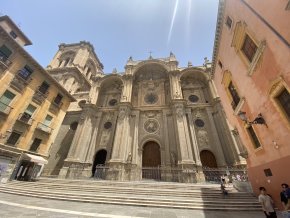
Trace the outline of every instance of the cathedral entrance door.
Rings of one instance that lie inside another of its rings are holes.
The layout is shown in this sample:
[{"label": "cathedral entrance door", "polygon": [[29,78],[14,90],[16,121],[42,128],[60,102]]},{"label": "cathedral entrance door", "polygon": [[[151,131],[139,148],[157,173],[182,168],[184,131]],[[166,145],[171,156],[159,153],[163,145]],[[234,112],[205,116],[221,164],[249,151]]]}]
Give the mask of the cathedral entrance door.
[{"label": "cathedral entrance door", "polygon": [[149,141],[143,146],[142,165],[142,178],[145,179],[149,179],[160,180],[160,171],[159,167],[161,164],[161,160],[160,149],[159,145],[155,142],[153,141]]},{"label": "cathedral entrance door", "polygon": [[205,180],[209,182],[220,182],[221,172],[213,168],[217,168],[217,164],[216,159],[213,153],[207,150],[203,150],[202,152],[201,150],[200,156],[203,168],[204,166],[203,172],[205,176]]},{"label": "cathedral entrance door", "polygon": [[216,159],[214,155],[211,151],[206,150],[202,150],[204,151],[201,151],[200,156],[202,164],[203,167],[216,168],[217,168],[217,164]]},{"label": "cathedral entrance door", "polygon": [[93,163],[92,172],[92,177],[94,177],[96,173],[97,166],[100,165],[104,165],[106,161],[107,153],[107,151],[103,149],[100,150],[96,153],[95,158]]}]

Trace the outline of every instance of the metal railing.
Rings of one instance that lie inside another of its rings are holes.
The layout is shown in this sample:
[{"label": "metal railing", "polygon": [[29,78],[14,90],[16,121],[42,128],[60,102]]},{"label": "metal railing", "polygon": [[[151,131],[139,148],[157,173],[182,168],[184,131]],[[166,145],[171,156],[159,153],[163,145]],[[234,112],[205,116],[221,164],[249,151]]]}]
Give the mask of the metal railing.
[{"label": "metal railing", "polygon": [[38,90],[35,90],[35,92],[33,96],[33,100],[37,103],[41,104],[47,97],[49,92],[47,91],[44,93]]},{"label": "metal railing", "polygon": [[18,120],[22,122],[23,123],[30,125],[32,125],[33,119],[30,117],[32,116],[27,113],[25,111],[24,113],[20,113],[18,117]]},{"label": "metal railing", "polygon": [[[220,183],[223,177],[228,181],[226,182],[241,181],[248,181],[247,171],[245,168],[235,167],[212,168],[204,167],[199,172],[196,168],[188,169],[184,169],[177,167],[164,166],[156,167],[132,167],[128,166],[124,169],[123,173],[127,172],[130,176],[126,177],[129,180],[148,180],[168,182],[185,182],[184,178],[189,177],[194,177],[199,174],[203,173],[205,182],[212,183]],[[113,169],[108,166],[104,165],[99,165],[95,167],[94,176],[92,176],[92,170],[84,167],[80,166],[69,167],[65,175],[62,175],[62,178],[73,179],[89,179],[108,180],[114,178],[113,174],[121,171],[121,168]],[[55,169],[44,169],[42,176],[45,177],[58,177],[58,175],[50,175],[50,172],[55,171]]]},{"label": "metal railing", "polygon": [[36,128],[42,131],[50,134],[51,133],[53,129],[50,127],[40,122],[39,121]]},{"label": "metal railing", "polygon": [[8,68],[12,63],[6,56],[0,53],[0,62],[2,63]]},{"label": "metal railing", "polygon": [[0,101],[0,112],[1,112],[6,115],[9,115],[11,111],[13,108],[6,104]]}]

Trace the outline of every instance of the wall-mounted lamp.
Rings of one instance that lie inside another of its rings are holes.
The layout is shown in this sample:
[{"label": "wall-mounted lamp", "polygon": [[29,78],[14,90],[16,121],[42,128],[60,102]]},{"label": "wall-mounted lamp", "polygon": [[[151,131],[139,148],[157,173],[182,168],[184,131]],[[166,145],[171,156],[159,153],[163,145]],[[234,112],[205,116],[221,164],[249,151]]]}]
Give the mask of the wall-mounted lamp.
[{"label": "wall-mounted lamp", "polygon": [[243,121],[249,125],[258,124],[265,125],[268,129],[268,127],[265,120],[260,112],[257,117],[252,121],[248,121],[248,119],[246,115],[246,112],[240,111],[238,114],[239,118]]}]

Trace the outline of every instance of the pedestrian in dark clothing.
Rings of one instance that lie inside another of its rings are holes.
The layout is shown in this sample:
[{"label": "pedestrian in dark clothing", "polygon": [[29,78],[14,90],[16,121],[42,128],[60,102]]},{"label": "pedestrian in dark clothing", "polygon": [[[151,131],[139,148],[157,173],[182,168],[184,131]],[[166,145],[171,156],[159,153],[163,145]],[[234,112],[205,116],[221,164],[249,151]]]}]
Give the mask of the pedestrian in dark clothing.
[{"label": "pedestrian in dark clothing", "polygon": [[282,191],[280,194],[281,201],[284,208],[284,213],[285,217],[290,217],[290,189],[288,184],[284,183],[282,185],[281,183]]}]

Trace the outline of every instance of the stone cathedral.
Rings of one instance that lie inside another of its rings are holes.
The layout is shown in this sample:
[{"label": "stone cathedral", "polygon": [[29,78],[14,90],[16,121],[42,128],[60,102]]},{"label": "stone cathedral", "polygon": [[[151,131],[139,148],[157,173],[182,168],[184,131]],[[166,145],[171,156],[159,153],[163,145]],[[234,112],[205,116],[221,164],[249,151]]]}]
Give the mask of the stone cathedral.
[{"label": "stone cathedral", "polygon": [[[44,173],[51,175],[57,175],[61,178],[69,178],[79,174],[86,177],[93,176],[98,166],[103,166],[106,170],[106,179],[117,180],[139,180],[147,178],[142,169],[171,169],[178,170],[178,182],[191,182],[204,180],[203,167],[214,168],[228,166],[245,165],[245,160],[239,155],[241,148],[226,120],[221,104],[210,75],[210,64],[206,63],[200,67],[194,67],[189,63],[187,67],[178,67],[178,62],[173,53],[164,58],[155,58],[151,56],[145,60],[134,60],[131,56],[126,63],[124,72],[119,72],[115,70],[109,74],[103,73],[103,66],[90,43],[84,41],[76,44],[62,44],[47,69],[50,74],[75,97],[76,101],[71,104],[64,119],[61,127],[51,148],[49,160]],[[172,181],[173,173],[169,170],[165,173],[161,170],[158,176],[165,181]]]}]

